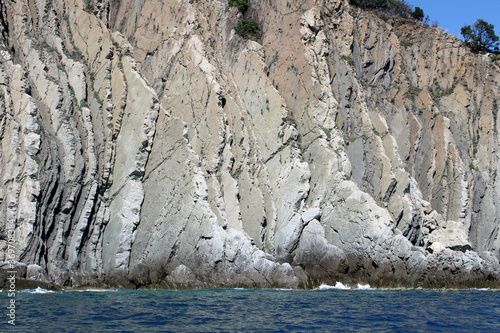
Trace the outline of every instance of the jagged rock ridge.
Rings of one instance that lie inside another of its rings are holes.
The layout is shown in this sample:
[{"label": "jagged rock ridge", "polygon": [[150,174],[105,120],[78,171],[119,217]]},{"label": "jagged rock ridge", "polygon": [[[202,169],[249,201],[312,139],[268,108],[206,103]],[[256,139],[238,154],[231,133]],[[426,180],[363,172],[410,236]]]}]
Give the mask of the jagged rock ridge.
[{"label": "jagged rock ridge", "polygon": [[347,0],[251,2],[247,14],[260,22],[261,40],[244,40],[233,32],[240,13],[224,1],[94,0],[29,0],[0,3],[0,90],[1,156],[0,215],[2,219],[0,260],[8,261],[8,223],[15,225],[16,259],[20,277],[67,286],[112,285],[124,287],[311,286],[323,282],[367,282],[375,286],[436,287],[498,286],[500,249],[497,170],[500,162],[497,125],[500,75],[499,65],[486,54],[473,54],[453,36],[411,21],[350,7]]}]

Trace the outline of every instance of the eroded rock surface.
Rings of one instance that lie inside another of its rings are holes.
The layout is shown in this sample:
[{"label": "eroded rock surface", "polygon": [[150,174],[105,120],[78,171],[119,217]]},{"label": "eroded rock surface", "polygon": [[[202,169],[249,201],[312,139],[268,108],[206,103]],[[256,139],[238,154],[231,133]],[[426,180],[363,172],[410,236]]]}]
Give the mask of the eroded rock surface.
[{"label": "eroded rock surface", "polygon": [[[258,41],[244,40],[233,31],[240,14],[225,1],[129,0],[32,0],[0,3],[0,260],[4,269],[13,258],[20,278],[58,286],[108,285],[126,288],[149,287],[180,288],[222,287],[311,287],[321,283],[362,282],[377,286],[430,287],[499,287],[500,272],[499,197],[500,137],[497,130],[500,77],[499,62],[487,54],[472,54],[456,37],[409,20],[350,7],[346,0],[274,1],[251,0],[248,14],[258,21],[262,32]],[[9,239],[16,244],[14,258],[9,257]]]}]

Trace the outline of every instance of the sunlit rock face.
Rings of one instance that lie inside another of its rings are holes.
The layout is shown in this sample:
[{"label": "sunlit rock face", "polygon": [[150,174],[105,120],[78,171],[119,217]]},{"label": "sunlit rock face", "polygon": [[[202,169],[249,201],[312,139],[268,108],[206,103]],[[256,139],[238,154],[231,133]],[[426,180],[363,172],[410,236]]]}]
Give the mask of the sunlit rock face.
[{"label": "sunlit rock face", "polygon": [[499,63],[488,54],[472,54],[456,37],[413,21],[349,6],[348,0],[284,1],[250,0],[245,17],[257,20],[261,30],[256,40],[245,40],[233,30],[242,15],[225,1],[129,0],[32,0],[0,3],[0,260],[5,270],[12,259],[20,277],[61,286],[98,286],[184,288],[221,287],[309,287],[324,283],[369,283],[374,286],[431,287],[500,286],[499,194],[500,138],[497,130],[500,77]]}]

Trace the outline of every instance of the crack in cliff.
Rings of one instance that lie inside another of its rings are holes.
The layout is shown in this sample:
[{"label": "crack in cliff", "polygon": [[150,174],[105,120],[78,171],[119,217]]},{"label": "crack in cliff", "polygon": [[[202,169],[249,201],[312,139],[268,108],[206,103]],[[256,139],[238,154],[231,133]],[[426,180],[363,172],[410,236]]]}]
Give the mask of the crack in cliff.
[{"label": "crack in cliff", "polygon": [[[142,179],[143,182],[146,182],[153,173],[161,166],[166,162],[170,160],[174,152],[178,149],[182,147],[185,143],[181,141],[182,139],[177,140],[177,144],[173,146],[166,151],[167,156],[157,163],[153,167],[149,168],[149,172],[145,173]],[[167,154],[171,152],[170,156]]]}]

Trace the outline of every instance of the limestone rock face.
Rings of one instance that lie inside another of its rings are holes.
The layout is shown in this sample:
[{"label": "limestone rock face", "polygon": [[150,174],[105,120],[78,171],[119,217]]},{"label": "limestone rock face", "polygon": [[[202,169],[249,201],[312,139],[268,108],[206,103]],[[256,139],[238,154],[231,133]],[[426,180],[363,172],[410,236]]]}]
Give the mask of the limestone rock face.
[{"label": "limestone rock face", "polygon": [[250,10],[245,14],[260,23],[260,37],[254,41],[241,38],[234,29],[241,14],[223,0],[198,1],[156,0],[1,1],[0,7],[0,267],[4,270],[12,263],[21,278],[68,287],[87,285],[104,286],[182,288],[231,287],[312,287],[321,283],[369,283],[374,286],[437,287],[500,286],[500,210],[498,108],[500,97],[500,63],[487,54],[473,54],[455,37],[413,21],[351,7],[348,0],[294,1],[249,0]]}]

